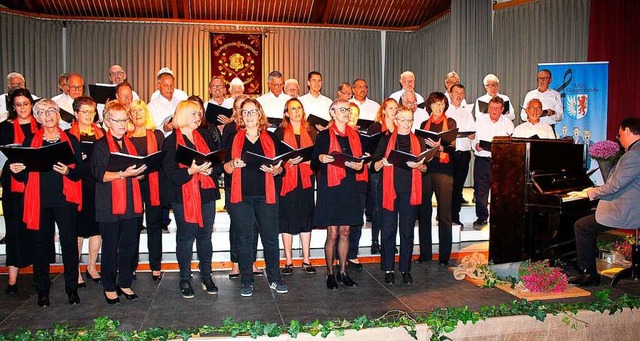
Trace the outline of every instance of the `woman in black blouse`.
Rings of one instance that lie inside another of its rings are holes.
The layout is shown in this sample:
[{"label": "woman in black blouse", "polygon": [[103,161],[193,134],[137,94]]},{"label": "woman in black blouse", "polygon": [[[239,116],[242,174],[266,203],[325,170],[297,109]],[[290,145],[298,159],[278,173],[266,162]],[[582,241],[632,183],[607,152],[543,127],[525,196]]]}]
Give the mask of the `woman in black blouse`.
[{"label": "woman in black blouse", "polygon": [[[439,237],[439,265],[447,266],[450,258],[452,242],[452,203],[453,177],[451,156],[455,151],[455,142],[450,145],[442,145],[440,140],[436,141],[428,139],[427,144],[432,148],[439,148],[440,152],[428,163],[429,171],[425,176],[423,182],[423,199],[419,214],[420,260],[424,261],[432,259],[432,240],[431,233],[433,209],[431,199],[434,193],[436,194]],[[446,117],[445,113],[448,107],[448,100],[442,92],[432,92],[426,100],[426,104],[431,110],[431,116],[420,125],[421,129],[436,132],[451,130],[457,127],[454,119]]]},{"label": "woman in black blouse", "polygon": [[[24,184],[16,180],[9,169],[9,163],[5,163],[1,180],[3,197],[2,202],[3,215],[5,220],[6,264],[9,269],[8,285],[5,291],[8,294],[14,294],[18,291],[17,280],[20,268],[32,265],[31,244],[31,237],[32,231],[27,229],[22,219],[23,206]],[[9,115],[7,120],[0,123],[0,145],[15,144],[22,144],[26,137],[30,137],[38,131],[38,125],[32,113],[33,101],[30,91],[26,89],[15,89],[9,98]]]},{"label": "woman in black blouse", "polygon": [[398,150],[416,155],[425,150],[424,140],[417,137],[411,131],[413,120],[413,113],[411,109],[403,106],[395,113],[397,130],[393,133],[383,137],[377,148],[376,155],[382,155],[379,159],[372,162],[372,170],[376,172],[382,171],[381,180],[377,189],[381,200],[379,210],[380,210],[382,243],[381,252],[381,268],[385,273],[384,283],[391,284],[395,282],[394,274],[395,244],[398,227],[400,232],[400,253],[399,270],[401,271],[404,283],[409,284],[414,282],[410,273],[413,247],[415,220],[422,200],[422,177],[427,168],[424,164],[424,160],[418,163],[414,162],[406,162],[407,168],[396,167],[389,163],[387,159],[392,150]]},{"label": "woman in black blouse", "polygon": [[217,179],[220,172],[220,167],[209,162],[198,165],[195,160],[189,165],[180,164],[175,161],[177,146],[181,145],[194,149],[204,154],[218,150],[219,146],[208,131],[199,127],[203,116],[202,106],[198,102],[187,100],[179,103],[173,118],[175,131],[166,138],[163,147],[166,152],[162,167],[163,177],[167,182],[162,186],[166,194],[166,200],[171,204],[177,224],[176,247],[176,254],[180,270],[180,281],[179,288],[184,298],[193,298],[195,294],[191,284],[192,271],[191,266],[193,243],[196,243],[202,289],[209,294],[217,294],[218,289],[211,277],[212,242],[211,238],[215,216],[215,201],[220,198],[219,190],[217,186]]},{"label": "woman in black blouse", "polygon": [[37,304],[42,307],[50,306],[49,293],[51,284],[49,276],[49,269],[51,246],[53,242],[55,224],[57,224],[62,251],[64,270],[65,288],[70,304],[80,304],[80,299],[77,292],[78,260],[76,216],[82,201],[81,179],[83,174],[83,168],[80,144],[74,136],[64,132],[59,128],[60,114],[58,105],[49,99],[43,99],[34,105],[33,110],[42,127],[38,132],[24,140],[23,145],[37,148],[60,142],[68,143],[73,151],[76,159],[75,164],[67,165],[58,162],[51,171],[41,172],[29,171],[23,164],[17,163],[10,164],[10,168],[18,180],[26,182],[24,204],[23,220],[28,228],[34,231],[32,244],[34,272],[38,296]]},{"label": "woman in black blouse", "polygon": [[[152,279],[155,281],[161,279],[162,241],[162,206],[160,200],[160,193],[159,172],[153,172],[145,176],[140,182],[141,191],[144,203],[147,235],[147,245],[149,253],[149,265],[152,272]],[[131,120],[133,130],[128,132],[128,136],[136,148],[138,155],[145,156],[161,150],[164,140],[164,135],[162,131],[156,129],[147,106],[143,100],[134,100],[129,107],[129,116]],[[138,254],[134,258],[133,269],[135,273],[138,263]]]},{"label": "woman in black blouse", "polygon": [[96,220],[99,224],[103,242],[102,246],[101,271],[104,296],[108,304],[116,304],[120,302],[119,295],[124,295],[127,300],[135,300],[139,296],[132,291],[133,273],[132,264],[136,253],[138,238],[138,219],[142,217],[143,203],[139,181],[143,177],[143,173],[146,169],[146,164],[139,167],[134,165],[120,171],[107,171],[107,167],[111,153],[118,152],[137,156],[136,148],[126,135],[129,118],[127,108],[118,101],[111,101],[104,107],[104,124],[109,128],[104,137],[95,142],[91,158],[92,174],[97,181],[95,201],[96,205]]},{"label": "woman in black blouse", "polygon": [[279,175],[283,170],[280,163],[268,167],[263,165],[258,169],[247,168],[242,156],[245,151],[273,158],[278,154],[278,143],[275,135],[267,131],[268,121],[260,104],[255,99],[246,99],[241,106],[242,121],[229,147],[228,161],[224,165],[225,172],[230,175],[231,189],[230,200],[228,204],[232,207],[230,211],[231,219],[236,231],[239,264],[240,268],[242,287],[240,292],[242,297],[250,297],[253,293],[253,280],[252,263],[254,259],[254,235],[256,227],[263,243],[268,280],[272,289],[279,293],[288,293],[288,288],[282,280],[279,268],[278,221],[278,206],[275,182],[274,176]]}]

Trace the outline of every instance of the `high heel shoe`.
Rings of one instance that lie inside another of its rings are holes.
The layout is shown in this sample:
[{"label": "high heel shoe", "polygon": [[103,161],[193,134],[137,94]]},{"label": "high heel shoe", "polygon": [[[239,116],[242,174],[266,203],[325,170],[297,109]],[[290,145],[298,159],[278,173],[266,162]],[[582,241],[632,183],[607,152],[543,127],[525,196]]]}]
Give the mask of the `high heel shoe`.
[{"label": "high heel shoe", "polygon": [[85,273],[87,279],[89,279],[94,282],[96,283],[100,283],[101,281],[101,277],[94,277],[89,273],[88,268]]},{"label": "high heel shoe", "polygon": [[11,295],[17,293],[18,289],[17,283],[12,285],[10,284],[8,284],[5,290],[5,293]]},{"label": "high heel shoe", "polygon": [[120,287],[116,287],[116,291],[118,295],[122,295],[128,300],[135,300],[139,298],[139,296],[138,295],[134,293],[130,294],[125,293]]},{"label": "high heel shoe", "polygon": [[152,271],[152,277],[153,281],[157,281],[162,279],[162,273],[161,273],[158,275],[154,275]]},{"label": "high heel shoe", "polygon": [[328,274],[326,280],[327,289],[334,290],[338,289],[338,283],[337,283],[335,275],[331,274]]},{"label": "high heel shoe", "polygon": [[83,288],[87,287],[87,286],[86,282],[78,282],[77,284],[77,288]]},{"label": "high heel shoe", "polygon": [[356,287],[357,285],[357,283],[351,279],[347,273],[345,272],[343,273],[339,273],[338,276],[339,280],[345,285],[349,287]]},{"label": "high heel shoe", "polygon": [[107,293],[106,291],[103,291],[103,294],[105,298],[107,303],[110,305],[116,305],[120,303],[120,301],[119,297],[117,297],[114,299],[112,299],[108,298]]}]

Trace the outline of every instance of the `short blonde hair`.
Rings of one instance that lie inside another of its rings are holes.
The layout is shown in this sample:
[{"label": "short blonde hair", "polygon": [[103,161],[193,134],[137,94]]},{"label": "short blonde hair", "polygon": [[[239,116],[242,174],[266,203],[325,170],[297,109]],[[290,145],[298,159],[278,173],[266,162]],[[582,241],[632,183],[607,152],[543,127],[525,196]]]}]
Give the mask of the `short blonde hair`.
[{"label": "short blonde hair", "polygon": [[173,124],[175,128],[182,128],[188,126],[188,116],[191,112],[196,111],[201,113],[201,115],[205,115],[202,111],[202,107],[197,101],[191,100],[184,100],[179,103],[176,108],[175,112],[173,116]]},{"label": "short blonde hair", "polygon": [[[130,115],[130,118],[132,118],[132,112],[135,110],[140,110],[144,112],[145,122],[145,129],[150,129],[155,131],[156,127],[150,114],[148,107],[144,101],[142,100],[133,100],[130,106],[128,114]],[[132,126],[133,128],[133,123]]]}]

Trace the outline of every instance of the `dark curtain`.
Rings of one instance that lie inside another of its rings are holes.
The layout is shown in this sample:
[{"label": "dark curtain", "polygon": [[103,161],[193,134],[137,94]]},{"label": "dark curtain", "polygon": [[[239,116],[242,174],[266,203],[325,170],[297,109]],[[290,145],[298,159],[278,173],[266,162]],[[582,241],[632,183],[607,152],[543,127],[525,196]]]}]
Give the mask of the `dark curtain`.
[{"label": "dark curtain", "polygon": [[640,36],[637,22],[640,11],[640,1],[634,0],[622,0],[618,1],[602,0],[591,0],[589,39],[588,61],[609,61],[609,86],[607,132],[607,138],[613,140],[618,132],[618,129],[623,118],[630,116],[640,117],[640,106],[637,99],[640,94]]}]

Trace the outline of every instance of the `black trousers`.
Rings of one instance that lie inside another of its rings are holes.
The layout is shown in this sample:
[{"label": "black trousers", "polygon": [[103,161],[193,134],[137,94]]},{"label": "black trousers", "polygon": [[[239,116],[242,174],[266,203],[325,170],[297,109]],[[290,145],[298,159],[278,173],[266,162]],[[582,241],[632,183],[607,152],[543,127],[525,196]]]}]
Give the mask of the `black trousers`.
[{"label": "black trousers", "polygon": [[432,212],[433,208],[431,198],[435,192],[437,206],[439,241],[439,262],[448,262],[450,258],[452,243],[452,199],[453,179],[450,174],[436,173],[427,173],[423,178],[423,197],[419,215],[419,228],[420,260],[430,260],[432,257]]},{"label": "black trousers", "polygon": [[[163,210],[162,205],[152,206],[150,198],[149,188],[148,184],[141,187],[142,196],[144,200],[146,224],[147,236],[147,245],[149,253],[149,263],[151,271],[161,271],[162,251],[162,212]],[[136,252],[136,256],[134,258],[135,263],[134,272],[137,267],[138,259],[138,252]]]},{"label": "black trousers", "polygon": [[134,218],[110,222],[99,222],[100,229],[102,237],[102,255],[101,270],[102,284],[105,291],[115,291],[117,285],[123,288],[130,288],[133,280],[133,260],[135,256],[138,242],[138,218]]},{"label": "black trousers", "polygon": [[596,259],[598,255],[598,251],[596,242],[598,234],[612,229],[613,228],[598,223],[595,219],[595,214],[591,214],[580,219],[578,219],[574,225],[575,238],[576,242],[577,260],[578,266],[593,274],[597,274],[596,263]]},{"label": "black trousers", "polygon": [[[349,245],[347,259],[357,259],[358,255],[360,238],[361,239],[363,224],[356,225],[350,226]],[[365,186],[361,186],[362,189],[360,193],[360,201],[361,205],[360,209],[360,213],[362,216],[367,201],[368,191],[369,185]]]},{"label": "black trousers", "polygon": [[491,159],[486,157],[476,157],[474,167],[474,188],[476,215],[479,220],[487,220],[489,217],[488,204],[489,194],[491,187]]},{"label": "black trousers", "polygon": [[34,274],[37,291],[48,293],[51,285],[49,275],[51,255],[51,247],[53,240],[55,225],[57,222],[59,233],[59,239],[62,249],[62,253],[64,270],[65,288],[67,292],[71,290],[76,290],[77,288],[79,257],[76,225],[77,205],[69,203],[67,203],[60,207],[41,207],[40,212],[40,229],[33,232],[34,257],[33,262]]},{"label": "black trousers", "polygon": [[[230,249],[230,260],[234,263],[238,263],[238,249],[237,228],[235,224],[233,218],[230,221],[229,233]],[[229,186],[229,188],[225,188],[225,206],[228,214],[232,217],[232,210],[234,209],[234,205],[230,201],[230,194],[231,190]],[[254,246],[253,259],[254,263],[257,258],[258,229],[257,226],[254,229],[254,240],[253,244]]]},{"label": "black trousers", "polygon": [[452,221],[460,222],[460,213],[463,201],[464,201],[463,194],[464,184],[468,174],[470,160],[471,158],[471,151],[457,151],[452,154],[452,160],[451,158],[453,169],[452,173],[453,181],[452,204]]},{"label": "black trousers", "polygon": [[410,194],[404,193],[398,195],[395,201],[394,211],[390,211],[384,208],[380,207],[381,225],[381,270],[386,271],[394,271],[396,236],[399,228],[400,236],[400,251],[399,270],[402,272],[410,272],[414,238],[414,228],[419,206],[410,205]]}]

